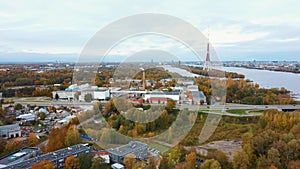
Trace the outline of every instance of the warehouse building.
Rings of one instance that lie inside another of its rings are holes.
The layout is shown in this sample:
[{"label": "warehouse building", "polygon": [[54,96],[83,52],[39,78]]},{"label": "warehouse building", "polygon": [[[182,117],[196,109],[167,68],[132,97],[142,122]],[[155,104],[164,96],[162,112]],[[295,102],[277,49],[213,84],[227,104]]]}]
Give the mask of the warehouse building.
[{"label": "warehouse building", "polygon": [[21,137],[21,129],[19,125],[17,124],[14,124],[10,125],[0,126],[0,136],[6,138],[10,138]]},{"label": "warehouse building", "polygon": [[146,159],[148,156],[147,151],[148,147],[147,144],[137,141],[130,141],[129,143],[120,147],[113,149],[108,149],[109,154],[111,161],[112,161],[116,163],[123,163],[123,159],[128,155],[130,154],[134,154],[136,158],[136,159],[141,160]]}]

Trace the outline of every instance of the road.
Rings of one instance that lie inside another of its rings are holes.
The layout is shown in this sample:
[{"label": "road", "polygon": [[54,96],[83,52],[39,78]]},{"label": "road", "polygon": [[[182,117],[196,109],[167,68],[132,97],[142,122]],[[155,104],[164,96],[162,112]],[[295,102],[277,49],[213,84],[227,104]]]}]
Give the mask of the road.
[{"label": "road", "polygon": [[[212,110],[210,111],[217,110],[264,110],[269,109],[288,110],[300,110],[300,104],[294,105],[255,105],[235,104],[215,105],[197,105],[181,104],[177,106],[181,109],[185,109],[186,108],[190,110]],[[27,104],[34,105],[42,107],[47,106],[56,106],[54,105],[63,106],[77,107],[82,106],[92,106],[93,104],[94,103],[82,102],[71,102],[63,101],[65,102],[59,101],[40,102],[36,102],[30,101],[31,102],[16,101],[16,103]],[[228,113],[225,115],[233,115],[229,113]],[[240,116],[236,114],[232,116]],[[249,116],[246,113],[245,116]]]},{"label": "road", "polygon": [[[192,108],[190,107],[196,108],[196,107],[202,110],[205,109],[219,109],[219,110],[224,108],[226,109],[237,109],[241,110],[254,109],[262,110],[269,109],[295,109],[299,110],[300,108],[300,104],[294,105],[252,105],[238,104],[234,104],[228,103],[224,105],[188,105],[190,104],[178,105],[181,106],[183,108]],[[89,106],[93,105],[93,103],[85,102],[78,102],[58,101],[52,101],[44,102],[40,101],[36,102],[32,101],[26,102],[28,101],[16,101],[16,103],[27,104],[41,106],[51,106],[55,105],[74,106]]]}]

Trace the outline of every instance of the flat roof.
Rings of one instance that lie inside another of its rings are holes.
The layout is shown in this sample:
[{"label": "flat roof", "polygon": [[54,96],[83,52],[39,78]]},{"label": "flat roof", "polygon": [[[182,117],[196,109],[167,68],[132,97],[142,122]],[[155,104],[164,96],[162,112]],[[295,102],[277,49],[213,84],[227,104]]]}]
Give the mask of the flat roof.
[{"label": "flat roof", "polygon": [[123,165],[118,163],[115,163],[111,166],[119,169],[120,167],[120,169],[125,167]]},{"label": "flat roof", "polygon": [[1,158],[0,159],[0,164],[5,165],[7,165],[13,162],[11,159],[13,159],[17,157],[19,157],[23,155],[30,154],[34,152],[39,151],[39,149],[38,148],[34,148],[26,147],[24,148],[23,148],[17,151],[5,156]]},{"label": "flat roof", "polygon": [[0,126],[0,130],[14,130],[17,129],[15,128],[20,129],[20,126],[17,124],[10,124],[12,125],[8,125]]},{"label": "flat roof", "polygon": [[78,145],[71,146],[67,148],[62,149],[52,152],[35,157],[29,159],[19,163],[10,165],[4,168],[11,169],[20,168],[24,168],[23,169],[29,168],[33,165],[43,160],[46,160],[55,161],[59,159],[65,158],[69,156],[71,156],[75,154],[81,153],[90,149],[89,147],[83,144],[76,144]]},{"label": "flat roof", "polygon": [[134,151],[138,150],[143,147],[148,147],[147,144],[137,141],[130,141],[129,143],[120,147],[113,149],[108,149],[107,151],[110,153],[121,156],[124,156],[133,152]]}]

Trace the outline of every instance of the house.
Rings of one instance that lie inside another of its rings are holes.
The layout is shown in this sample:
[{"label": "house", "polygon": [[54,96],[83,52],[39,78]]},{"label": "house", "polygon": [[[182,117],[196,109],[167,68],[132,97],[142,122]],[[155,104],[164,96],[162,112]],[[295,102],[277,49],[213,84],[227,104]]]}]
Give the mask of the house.
[{"label": "house", "polygon": [[6,138],[10,138],[21,137],[21,129],[19,125],[17,124],[14,124],[10,125],[0,126],[0,136]]},{"label": "house", "polygon": [[103,160],[104,158],[104,163],[109,164],[110,162],[109,153],[106,151],[96,151],[98,152],[93,152],[93,154],[94,158],[101,157]]}]

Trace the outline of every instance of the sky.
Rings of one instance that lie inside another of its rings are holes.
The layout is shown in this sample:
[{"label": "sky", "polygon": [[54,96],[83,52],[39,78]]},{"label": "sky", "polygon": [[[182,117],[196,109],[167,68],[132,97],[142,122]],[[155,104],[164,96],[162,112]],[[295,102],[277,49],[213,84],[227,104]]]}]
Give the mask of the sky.
[{"label": "sky", "polygon": [[[91,0],[63,1],[55,0],[49,1],[27,0],[0,0],[0,62],[20,62],[69,61],[76,62],[82,51],[91,38],[104,27],[122,18],[143,13],[157,13],[169,15],[180,18],[194,26],[206,36],[208,35],[213,48],[220,59],[225,61],[279,60],[291,60],[300,61],[300,12],[299,8],[300,2],[295,0],[254,0],[250,1],[232,0],[223,1],[217,0],[195,0],[191,1],[173,0],[113,0]],[[193,60],[192,51],[172,39],[155,35],[146,35],[127,39],[113,48],[108,55],[112,55],[111,60],[130,56],[143,50],[165,50],[186,60]],[[137,23],[136,27],[143,26],[143,23]]]}]

